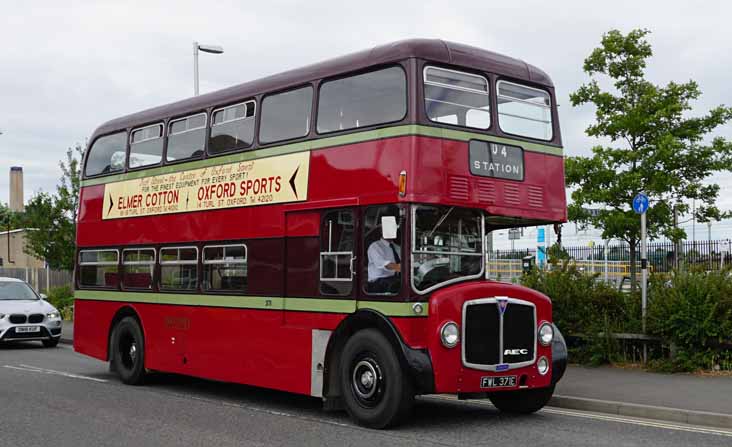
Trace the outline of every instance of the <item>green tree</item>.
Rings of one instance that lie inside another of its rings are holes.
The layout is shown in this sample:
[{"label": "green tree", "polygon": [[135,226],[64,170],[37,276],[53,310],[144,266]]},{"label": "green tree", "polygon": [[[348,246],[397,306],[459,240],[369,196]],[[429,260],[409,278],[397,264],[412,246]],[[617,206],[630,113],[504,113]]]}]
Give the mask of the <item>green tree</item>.
[{"label": "green tree", "polygon": [[[571,157],[566,160],[567,185],[573,189],[569,215],[570,220],[601,228],[603,238],[617,238],[627,242],[630,248],[632,283],[635,288],[635,257],[640,235],[640,219],[631,209],[632,198],[641,191],[647,193],[652,201],[647,216],[649,238],[664,236],[676,242],[686,237],[685,232],[674,224],[674,213],[689,213],[688,203],[693,199],[697,201],[696,218],[701,221],[726,217],[715,204],[719,193],[719,185],[704,182],[714,171],[732,170],[732,145],[721,138],[705,139],[709,133],[732,118],[732,108],[719,106],[698,117],[688,117],[692,102],[702,94],[694,80],[683,83],[670,82],[664,86],[655,85],[645,78],[646,62],[652,55],[651,46],[646,38],[650,31],[637,29],[625,35],[616,29],[604,34],[600,45],[584,60],[584,70],[592,79],[569,96],[573,107],[591,103],[596,107],[595,122],[586,129],[587,135],[608,140],[612,144],[595,146],[590,157]],[[602,210],[594,216],[585,211],[588,206],[599,206]],[[605,84],[613,86],[604,90],[598,78]]]},{"label": "green tree", "polygon": [[68,148],[65,159],[59,163],[62,174],[55,194],[39,193],[35,195],[25,207],[24,219],[27,227],[32,228],[28,233],[26,239],[26,252],[41,259],[45,259],[51,268],[71,270],[74,268],[76,223],[78,211],[81,174],[80,169],[80,162],[83,158],[84,148],[78,143],[74,148]]},{"label": "green tree", "polygon": [[0,231],[6,231],[9,229],[15,229],[21,226],[21,215],[13,211],[4,203],[0,203],[0,224],[1,226]]}]

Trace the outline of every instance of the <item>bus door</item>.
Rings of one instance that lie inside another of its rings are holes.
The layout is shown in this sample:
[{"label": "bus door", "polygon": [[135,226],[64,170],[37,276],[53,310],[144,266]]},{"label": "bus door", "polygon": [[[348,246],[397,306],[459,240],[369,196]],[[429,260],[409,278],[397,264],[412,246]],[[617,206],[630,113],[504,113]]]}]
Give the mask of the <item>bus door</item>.
[{"label": "bus door", "polygon": [[330,335],[345,314],[350,314],[356,310],[355,291],[355,275],[357,223],[355,208],[341,208],[312,212],[288,213],[287,218],[285,313],[283,331],[288,332],[289,345],[285,362],[293,367],[288,376],[297,379],[299,391],[319,396],[322,389],[322,375],[325,352]]}]

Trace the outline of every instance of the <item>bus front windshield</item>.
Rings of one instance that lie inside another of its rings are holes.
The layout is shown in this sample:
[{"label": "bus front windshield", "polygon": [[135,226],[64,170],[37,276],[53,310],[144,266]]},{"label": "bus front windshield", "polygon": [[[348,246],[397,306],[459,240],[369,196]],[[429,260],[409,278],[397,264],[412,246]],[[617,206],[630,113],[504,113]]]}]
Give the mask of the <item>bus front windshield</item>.
[{"label": "bus front windshield", "polygon": [[483,217],[480,211],[463,208],[442,206],[415,205],[413,211],[413,223],[412,284],[416,292],[425,292],[443,284],[479,276],[483,271]]}]

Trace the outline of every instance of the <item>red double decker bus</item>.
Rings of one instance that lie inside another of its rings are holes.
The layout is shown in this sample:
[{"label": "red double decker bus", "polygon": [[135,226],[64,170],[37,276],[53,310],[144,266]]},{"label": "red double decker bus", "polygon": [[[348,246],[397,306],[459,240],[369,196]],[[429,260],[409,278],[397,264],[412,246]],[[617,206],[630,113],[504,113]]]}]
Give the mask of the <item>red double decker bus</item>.
[{"label": "red double decker bus", "polygon": [[554,90],[550,78],[538,68],[515,59],[468,46],[436,40],[410,40],[390,44],[112,120],[95,130],[85,157],[77,240],[75,351],[109,362],[125,384],[140,384],[152,370],[253,385],[321,397],[329,409],[345,408],[357,423],[379,428],[394,424],[410,410],[416,394],[455,393],[464,398],[489,398],[502,411],[532,413],[547,403],[566,366],[566,345],[552,322],[550,299],[522,286],[485,280],[486,249],[491,233],[498,229],[565,221],[566,211],[562,150]]}]

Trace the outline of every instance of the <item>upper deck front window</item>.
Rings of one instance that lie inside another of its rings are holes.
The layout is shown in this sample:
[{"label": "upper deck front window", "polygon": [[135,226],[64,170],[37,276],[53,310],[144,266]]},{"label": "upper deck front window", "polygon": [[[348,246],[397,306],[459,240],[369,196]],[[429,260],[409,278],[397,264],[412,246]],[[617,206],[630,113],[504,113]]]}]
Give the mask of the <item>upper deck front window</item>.
[{"label": "upper deck front window", "polygon": [[437,122],[481,129],[488,129],[490,125],[490,101],[488,80],[484,77],[464,72],[433,67],[426,67],[424,71],[424,90],[426,113],[430,120]]},{"label": "upper deck front window", "polygon": [[89,154],[87,158],[85,172],[86,176],[91,176],[112,173],[122,171],[124,168],[126,153],[126,146],[127,132],[120,132],[113,134],[101,137],[96,140],[89,150]]},{"label": "upper deck front window", "polygon": [[550,95],[546,91],[500,80],[497,84],[498,96],[498,106],[499,124],[503,132],[548,141],[552,139],[553,133]]}]

